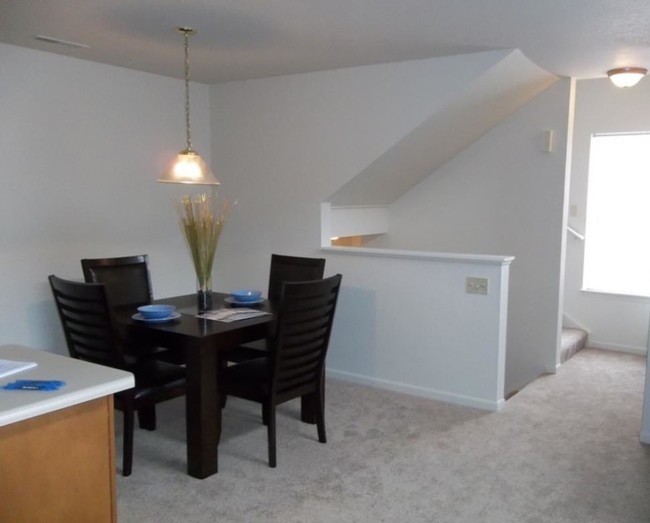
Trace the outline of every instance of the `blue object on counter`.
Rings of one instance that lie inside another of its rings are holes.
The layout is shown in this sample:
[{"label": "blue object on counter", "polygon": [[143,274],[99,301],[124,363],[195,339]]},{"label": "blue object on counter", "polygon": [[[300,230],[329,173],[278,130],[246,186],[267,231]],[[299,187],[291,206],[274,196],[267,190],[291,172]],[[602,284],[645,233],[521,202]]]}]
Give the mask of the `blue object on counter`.
[{"label": "blue object on counter", "polygon": [[66,385],[64,381],[54,380],[17,380],[2,387],[2,388],[6,390],[27,390],[50,391],[55,391]]}]

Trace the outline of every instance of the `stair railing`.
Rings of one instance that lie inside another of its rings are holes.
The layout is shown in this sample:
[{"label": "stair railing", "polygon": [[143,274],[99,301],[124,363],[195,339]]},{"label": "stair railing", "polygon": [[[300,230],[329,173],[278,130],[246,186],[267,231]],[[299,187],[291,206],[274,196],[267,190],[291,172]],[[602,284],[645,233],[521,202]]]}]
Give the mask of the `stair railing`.
[{"label": "stair railing", "polygon": [[567,226],[567,231],[571,234],[576,238],[582,241],[586,240],[584,235],[579,233],[575,230],[569,226]]}]

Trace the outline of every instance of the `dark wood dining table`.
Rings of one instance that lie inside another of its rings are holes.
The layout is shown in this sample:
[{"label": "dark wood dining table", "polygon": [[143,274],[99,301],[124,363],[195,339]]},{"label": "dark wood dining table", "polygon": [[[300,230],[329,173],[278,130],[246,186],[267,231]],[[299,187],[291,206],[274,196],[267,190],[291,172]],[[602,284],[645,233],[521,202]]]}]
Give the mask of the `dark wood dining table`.
[{"label": "dark wood dining table", "polygon": [[[189,475],[202,480],[218,472],[218,446],[221,429],[221,403],[218,387],[219,352],[267,336],[274,321],[273,307],[266,301],[257,307],[272,314],[226,323],[197,317],[197,296],[194,294],[161,299],[154,302],[174,305],[181,316],[173,321],[162,323],[149,323],[131,319],[136,310],[121,309],[116,312],[116,320],[127,336],[134,341],[172,349],[182,354],[186,367],[187,388],[186,399],[187,469]],[[213,293],[213,310],[229,306],[224,300],[229,295],[220,293]],[[310,422],[310,414],[304,413],[305,421]]]}]

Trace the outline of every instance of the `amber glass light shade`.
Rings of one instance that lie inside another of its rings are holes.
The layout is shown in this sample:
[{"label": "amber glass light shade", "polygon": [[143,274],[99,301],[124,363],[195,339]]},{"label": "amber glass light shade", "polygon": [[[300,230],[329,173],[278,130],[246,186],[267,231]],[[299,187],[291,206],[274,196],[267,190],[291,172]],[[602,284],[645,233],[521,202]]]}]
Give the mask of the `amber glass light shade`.
[{"label": "amber glass light shade", "polygon": [[184,150],[179,153],[165,173],[159,178],[158,182],[191,184],[204,185],[220,185],[220,183],[200,156],[199,154],[192,150]]}]

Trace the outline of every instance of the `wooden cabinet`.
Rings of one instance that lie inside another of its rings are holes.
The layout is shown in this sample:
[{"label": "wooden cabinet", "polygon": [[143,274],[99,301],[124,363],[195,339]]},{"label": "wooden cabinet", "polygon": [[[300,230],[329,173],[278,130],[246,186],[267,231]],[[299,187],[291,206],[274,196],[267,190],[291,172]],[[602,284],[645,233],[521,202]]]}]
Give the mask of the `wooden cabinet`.
[{"label": "wooden cabinet", "polygon": [[0,522],[77,522],[110,523],[116,521],[114,444],[112,396],[87,402],[6,426],[0,429]]},{"label": "wooden cabinet", "polygon": [[1,385],[16,378],[27,379],[63,379],[67,385],[56,393],[33,391],[0,391],[0,522],[15,523],[78,523],[112,523],[116,521],[115,453],[114,430],[113,393],[131,387],[133,382],[132,374],[34,350],[21,355],[7,350],[6,346],[0,348],[0,358],[30,361],[38,360],[38,366],[34,369],[0,380]]}]

